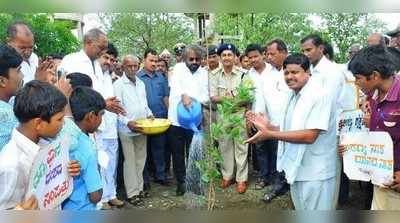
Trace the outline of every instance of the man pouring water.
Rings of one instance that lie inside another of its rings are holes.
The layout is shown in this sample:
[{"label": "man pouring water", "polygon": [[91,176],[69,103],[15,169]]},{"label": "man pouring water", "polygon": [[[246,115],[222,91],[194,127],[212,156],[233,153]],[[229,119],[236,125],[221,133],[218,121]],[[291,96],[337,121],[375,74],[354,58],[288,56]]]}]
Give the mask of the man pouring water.
[{"label": "man pouring water", "polygon": [[170,92],[168,113],[168,117],[172,124],[168,134],[168,138],[172,151],[174,173],[178,182],[176,192],[177,196],[182,196],[185,192],[185,174],[186,176],[185,163],[185,148],[189,149],[193,135],[193,130],[183,128],[178,121],[177,107],[180,102],[188,109],[196,102],[205,103],[209,100],[207,72],[204,68],[200,67],[202,56],[202,48],[197,45],[188,45],[183,52],[183,62],[177,63],[173,70],[173,74],[169,82],[170,88]]}]

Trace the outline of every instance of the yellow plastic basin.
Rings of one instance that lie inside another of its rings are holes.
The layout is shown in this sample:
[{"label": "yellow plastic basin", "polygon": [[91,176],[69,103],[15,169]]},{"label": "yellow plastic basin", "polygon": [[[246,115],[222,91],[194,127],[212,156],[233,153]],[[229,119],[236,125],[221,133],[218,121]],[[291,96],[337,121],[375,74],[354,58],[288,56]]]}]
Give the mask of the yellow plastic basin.
[{"label": "yellow plastic basin", "polygon": [[138,126],[139,127],[143,129],[142,132],[147,135],[151,135],[158,134],[165,132],[169,127],[171,125],[171,121],[167,119],[161,119],[157,118],[155,119],[141,119],[136,121],[136,122]]}]

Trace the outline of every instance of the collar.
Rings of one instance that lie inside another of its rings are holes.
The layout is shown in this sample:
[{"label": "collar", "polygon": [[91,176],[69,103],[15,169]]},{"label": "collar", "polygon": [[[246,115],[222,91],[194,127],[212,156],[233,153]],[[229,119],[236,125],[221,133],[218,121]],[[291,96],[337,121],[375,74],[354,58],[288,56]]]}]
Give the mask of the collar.
[{"label": "collar", "polygon": [[253,67],[250,68],[249,72],[255,73],[261,75],[265,74],[267,72],[265,71],[272,70],[274,69],[272,65],[268,65],[270,64],[264,62],[265,66],[262,72],[260,73]]},{"label": "collar", "polygon": [[144,76],[148,76],[150,78],[158,77],[159,73],[156,71],[153,72],[151,77],[151,75],[150,75],[148,71],[147,71],[143,68],[138,72],[137,76],[144,77]]},{"label": "collar", "polygon": [[82,49],[77,53],[79,53],[81,58],[86,61],[91,61],[89,62],[93,61],[91,60],[83,49]]},{"label": "collar", "polygon": [[311,66],[312,73],[313,72],[321,72],[324,68],[325,67],[331,63],[325,56],[323,56],[315,67],[313,66]]},{"label": "collar", "polygon": [[[397,76],[395,75],[392,85],[385,97],[381,102],[384,101],[389,101],[391,102],[400,101],[400,76]],[[372,96],[372,100],[373,98],[376,102],[378,98],[378,90],[375,90],[375,91]]]},{"label": "collar", "polygon": [[[237,66],[233,66],[231,73],[231,74],[236,75],[241,75],[242,73]],[[222,74],[225,76],[226,75],[225,71],[223,67],[221,67]]]},{"label": "collar", "polygon": [[136,75],[136,79],[135,83],[130,80],[126,75],[125,72],[124,72],[121,78],[122,82],[125,84],[132,84],[136,86],[138,82],[139,81],[137,76]]},{"label": "collar", "polygon": [[12,140],[16,143],[20,150],[29,156],[32,156],[32,154],[37,154],[40,148],[40,146],[35,143],[21,133],[15,128],[14,127],[12,134]]}]

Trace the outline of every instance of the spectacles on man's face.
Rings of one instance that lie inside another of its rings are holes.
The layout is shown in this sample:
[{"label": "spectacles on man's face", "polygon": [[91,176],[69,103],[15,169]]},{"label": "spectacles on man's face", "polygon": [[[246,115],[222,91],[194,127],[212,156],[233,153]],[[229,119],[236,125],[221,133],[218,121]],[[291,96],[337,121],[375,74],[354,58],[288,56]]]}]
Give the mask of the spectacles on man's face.
[{"label": "spectacles on man's face", "polygon": [[189,57],[188,60],[190,62],[201,62],[201,59],[197,57]]}]

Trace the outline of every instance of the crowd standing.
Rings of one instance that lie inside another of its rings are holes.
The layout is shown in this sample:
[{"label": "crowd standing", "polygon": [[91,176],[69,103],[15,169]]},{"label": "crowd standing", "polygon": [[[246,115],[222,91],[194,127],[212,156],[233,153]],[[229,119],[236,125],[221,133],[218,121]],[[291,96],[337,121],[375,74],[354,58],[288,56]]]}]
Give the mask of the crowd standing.
[{"label": "crowd standing", "polygon": [[[180,102],[188,108],[197,101],[202,105],[204,118],[198,128],[208,133],[212,122],[218,122],[221,117],[216,106],[226,98],[235,98],[236,88],[244,81],[249,80],[253,83],[255,99],[242,115],[248,131],[241,133],[242,143],[226,136],[215,142],[224,160],[219,168],[222,176],[220,186],[223,190],[235,184],[237,193],[246,195],[250,168],[257,177],[255,189],[262,190],[271,184],[272,188],[260,198],[267,203],[289,191],[296,210],[332,210],[349,199],[349,180],[343,172],[341,157],[345,151],[337,137],[337,121],[342,111],[363,108],[364,124],[372,131],[387,131],[392,138],[394,153],[394,180],[385,188],[366,183],[364,208],[378,210],[400,210],[400,75],[400,27],[384,35],[372,32],[365,43],[355,43],[348,50],[349,61],[345,64],[334,63],[334,47],[316,34],[307,35],[299,43],[302,52],[290,52],[283,39],[275,39],[267,43],[250,43],[241,54],[236,45],[227,43],[203,46],[178,43],[174,47],[173,55],[166,49],[159,54],[154,49],[147,49],[143,55],[120,55],[105,33],[96,27],[84,34],[82,50],[65,56],[54,54],[40,60],[34,52],[34,35],[24,22],[13,22],[7,29],[7,43],[0,46],[0,209],[32,210],[38,208],[37,200],[28,189],[30,172],[35,158],[42,146],[64,137],[70,138],[68,172],[73,179],[73,192],[59,208],[67,210],[87,210],[120,208],[129,203],[135,206],[142,206],[145,199],[151,196],[151,181],[166,187],[176,186],[176,196],[185,195],[186,164],[194,131],[180,125],[177,116],[177,107]],[[145,135],[136,121],[145,118],[168,118],[172,124],[166,132],[156,135]],[[348,82],[354,82],[360,88],[360,98],[349,97],[344,93]],[[127,197],[117,196],[117,186],[123,185]],[[116,180],[118,175],[124,176],[122,184]],[[122,168],[118,169],[118,160],[123,160]],[[253,167],[249,168],[249,159],[253,161]]]}]

